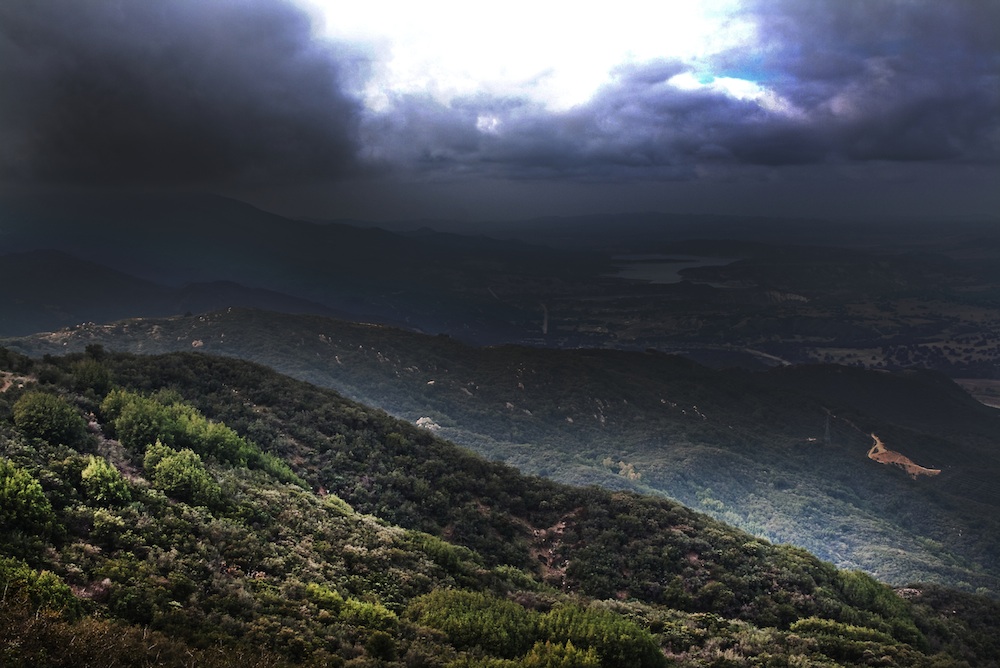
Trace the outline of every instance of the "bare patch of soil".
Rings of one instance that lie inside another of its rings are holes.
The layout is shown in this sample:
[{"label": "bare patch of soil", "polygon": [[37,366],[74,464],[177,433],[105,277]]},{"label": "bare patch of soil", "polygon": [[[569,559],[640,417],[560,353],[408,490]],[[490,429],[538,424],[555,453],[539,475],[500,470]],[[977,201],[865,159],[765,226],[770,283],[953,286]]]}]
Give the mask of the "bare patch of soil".
[{"label": "bare patch of soil", "polygon": [[868,458],[879,463],[890,465],[894,465],[904,469],[915,481],[919,475],[935,476],[941,473],[941,469],[932,469],[920,466],[916,464],[910,459],[898,452],[887,449],[879,437],[873,433],[869,435],[875,440],[872,447],[868,452]]},{"label": "bare patch of soil", "polygon": [[13,387],[21,387],[26,383],[34,379],[27,377],[14,374],[10,372],[0,372],[0,393],[6,392]]},{"label": "bare patch of soil", "polygon": [[563,516],[554,526],[544,528],[528,527],[531,532],[532,544],[530,548],[530,555],[539,562],[542,578],[551,584],[565,586],[565,579],[568,562],[563,559],[560,554],[563,545],[562,538],[567,527],[567,523],[572,521],[582,509],[578,508]]}]

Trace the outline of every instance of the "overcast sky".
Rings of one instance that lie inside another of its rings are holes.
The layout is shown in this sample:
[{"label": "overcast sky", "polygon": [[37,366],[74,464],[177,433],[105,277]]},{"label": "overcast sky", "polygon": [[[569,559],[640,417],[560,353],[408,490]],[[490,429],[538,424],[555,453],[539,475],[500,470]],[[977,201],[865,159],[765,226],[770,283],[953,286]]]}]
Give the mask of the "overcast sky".
[{"label": "overcast sky", "polygon": [[644,210],[837,218],[996,215],[1000,207],[1000,0],[730,0],[587,3],[546,0],[381,2],[376,0],[11,0],[0,3],[0,192],[122,188],[198,190],[233,195],[283,213],[316,217],[489,219]]}]

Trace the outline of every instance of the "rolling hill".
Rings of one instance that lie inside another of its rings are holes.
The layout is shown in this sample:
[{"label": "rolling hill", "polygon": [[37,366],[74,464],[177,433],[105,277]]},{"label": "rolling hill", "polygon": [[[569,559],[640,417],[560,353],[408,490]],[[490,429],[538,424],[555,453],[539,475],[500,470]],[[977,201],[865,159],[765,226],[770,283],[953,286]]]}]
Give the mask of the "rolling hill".
[{"label": "rolling hill", "polygon": [[129,317],[157,317],[218,309],[235,305],[291,313],[311,313],[331,316],[342,315],[322,305],[267,290],[248,288],[232,282],[194,283],[174,288],[146,281],[60,251],[37,250],[0,256],[0,311],[3,315],[0,335],[13,336],[56,329],[88,322],[106,322]]},{"label": "rolling hill", "polygon": [[[513,343],[554,348],[656,349],[684,355],[712,366],[740,365],[750,369],[784,363],[832,363],[887,369],[918,367],[941,371],[955,378],[994,379],[1000,360],[1000,288],[996,233],[984,223],[847,225],[812,221],[656,214],[627,214],[462,226],[452,222],[447,233],[424,227],[393,232],[352,222],[308,222],[275,215],[234,200],[206,195],[104,193],[56,198],[0,196],[0,251],[5,263],[24,267],[23,253],[63,253],[33,264],[28,283],[11,269],[0,304],[0,336],[126,317],[185,314],[230,306],[249,306],[296,313],[318,313],[448,335],[478,345]],[[164,302],[164,290],[187,291]]]},{"label": "rolling hill", "polygon": [[[478,341],[496,341],[524,335],[527,321],[536,330],[537,296],[525,312],[524,305],[501,297],[528,284],[528,292],[537,291],[536,285],[569,284],[607,269],[608,260],[590,253],[568,253],[519,242],[432,232],[403,235],[376,228],[362,228],[340,223],[318,224],[276,216],[235,200],[206,195],[82,195],[54,200],[25,197],[0,199],[0,254],[50,250],[66,253],[134,278],[131,282],[147,281],[168,287],[226,282],[286,296],[312,305],[305,312],[316,312],[317,306],[356,319],[395,323],[432,332],[446,331]],[[36,281],[55,294],[65,287],[58,277],[66,272],[55,262],[48,265],[54,277],[36,276]],[[70,303],[77,296],[70,290],[62,299]],[[63,319],[62,327],[78,323]]]},{"label": "rolling hill", "polygon": [[[82,350],[92,344],[141,354],[190,349],[250,359],[384,409],[494,459],[565,482],[641,491],[670,497],[774,542],[796,543],[843,567],[861,568],[889,582],[927,581],[996,594],[1000,589],[1000,529],[997,525],[1000,418],[941,375],[920,371],[890,373],[835,366],[784,367],[762,372],[715,370],[670,355],[601,350],[554,350],[507,346],[475,348],[449,338],[319,318],[234,309],[207,315],[90,326],[8,342],[12,348],[36,356]],[[912,478],[903,470],[868,459],[874,436],[922,467],[942,470],[939,476]]]},{"label": "rolling hill", "polygon": [[88,353],[34,361],[0,349],[0,368],[6,380],[0,398],[0,571],[0,658],[9,666],[147,665],[268,666],[302,665],[507,667],[553,665],[632,667],[679,665],[774,665],[993,666],[1000,662],[1000,606],[986,599],[922,584],[895,591],[861,573],[838,570],[797,548],[772,545],[662,498],[568,486],[522,475],[502,464],[490,463],[406,422],[247,362],[189,353],[154,357],[106,353],[94,346]]}]

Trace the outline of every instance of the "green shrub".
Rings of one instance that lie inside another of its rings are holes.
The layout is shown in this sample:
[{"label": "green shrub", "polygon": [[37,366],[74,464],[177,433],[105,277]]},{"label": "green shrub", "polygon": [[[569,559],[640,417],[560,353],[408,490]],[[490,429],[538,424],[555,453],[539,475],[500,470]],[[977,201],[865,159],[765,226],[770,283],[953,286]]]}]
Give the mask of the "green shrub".
[{"label": "green shrub", "polygon": [[593,648],[600,657],[602,666],[609,668],[633,668],[666,666],[666,660],[654,638],[646,629],[611,611],[594,607],[585,608],[570,604],[556,608],[542,617],[541,624],[542,635],[554,641],[571,643],[577,648]]},{"label": "green shrub", "polygon": [[55,612],[68,617],[74,617],[80,613],[81,605],[70,589],[54,574],[48,571],[36,571],[23,562],[16,559],[0,557],[0,590],[4,601],[19,601],[27,605],[37,613],[42,611]]},{"label": "green shrub", "polygon": [[602,664],[597,652],[592,647],[585,650],[575,647],[571,641],[564,643],[553,643],[549,641],[538,642],[526,656],[520,661],[522,668],[600,668]]},{"label": "green shrub", "polygon": [[356,599],[348,598],[344,602],[340,612],[340,618],[346,623],[357,626],[385,631],[394,631],[398,625],[398,619],[395,614],[380,604],[361,601]]},{"label": "green shrub", "polygon": [[306,597],[321,608],[335,613],[339,613],[344,603],[344,598],[338,593],[322,585],[315,583],[309,583],[306,587]]},{"label": "green shrub", "polygon": [[396,657],[396,643],[393,637],[384,631],[375,631],[369,637],[365,643],[365,649],[366,653],[374,658],[385,661],[393,661]]},{"label": "green shrub", "polygon": [[55,521],[54,512],[39,483],[29,472],[15,465],[7,459],[0,458],[0,531],[13,530],[21,530],[27,533],[47,533]]},{"label": "green shrub", "polygon": [[433,535],[417,531],[409,531],[408,536],[408,542],[415,548],[425,553],[435,563],[450,573],[456,575],[465,574],[475,564],[476,554],[467,548],[449,543]]},{"label": "green shrub", "polygon": [[116,390],[110,393],[102,403],[101,409],[116,438],[126,447],[135,452],[142,453],[146,447],[158,441],[171,445],[176,443],[179,430],[176,420],[171,417],[162,405],[150,398],[120,390]]},{"label": "green shrub", "polygon": [[96,396],[101,397],[105,396],[111,388],[111,381],[110,374],[107,368],[97,360],[92,358],[87,358],[74,363],[71,368],[74,379],[74,388],[81,392],[92,390]]},{"label": "green shrub", "polygon": [[86,435],[86,423],[76,410],[60,397],[55,395],[41,392],[28,392],[15,403],[13,413],[15,426],[28,436],[44,440],[54,445],[62,444],[72,446],[76,446],[84,442]]},{"label": "green shrub", "polygon": [[457,649],[471,649],[477,647],[492,655],[508,658],[523,656],[537,641],[537,614],[529,611],[517,603],[480,592],[441,589],[415,599],[408,608],[408,615],[420,624],[441,630],[448,635],[450,641]]},{"label": "green shrub", "polygon": [[198,505],[213,506],[221,501],[221,489],[205,468],[200,456],[188,448],[177,451],[158,442],[148,448],[144,460],[144,469],[153,486],[170,496]]},{"label": "green shrub", "polygon": [[[857,609],[851,617],[842,621],[869,626],[876,626],[881,630],[888,632],[897,640],[919,647],[926,647],[926,638],[917,628],[913,619],[911,610],[903,600],[887,585],[876,580],[865,572],[844,570],[837,573],[837,581],[844,599],[848,604]],[[892,620],[890,624],[884,620]]]},{"label": "green shrub", "polygon": [[871,628],[856,626],[819,618],[813,617],[797,621],[790,626],[789,630],[794,633],[812,635],[830,635],[852,640],[877,642],[889,644],[896,643],[891,635]]},{"label": "green shrub", "polygon": [[163,392],[151,397],[121,390],[110,392],[102,403],[101,410],[113,432],[122,444],[138,454],[157,441],[176,449],[188,448],[200,455],[220,462],[262,470],[280,480],[308,487],[283,460],[269,453],[264,452],[255,444],[245,439],[225,424],[211,421],[196,409],[178,400],[176,393]]},{"label": "green shrub", "polygon": [[132,499],[128,483],[122,476],[120,472],[104,458],[91,455],[88,464],[81,473],[82,485],[88,499],[98,504],[108,506],[119,506],[129,502]]}]

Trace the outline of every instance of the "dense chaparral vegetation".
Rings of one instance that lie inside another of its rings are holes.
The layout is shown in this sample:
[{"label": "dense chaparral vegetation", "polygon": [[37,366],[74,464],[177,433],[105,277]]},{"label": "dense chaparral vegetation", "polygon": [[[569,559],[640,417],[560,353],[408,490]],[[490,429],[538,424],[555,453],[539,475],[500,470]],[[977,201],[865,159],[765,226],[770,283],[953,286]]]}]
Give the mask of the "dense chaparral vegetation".
[{"label": "dense chaparral vegetation", "polygon": [[985,666],[1000,664],[1000,605],[988,599],[928,585],[891,588],[858,571],[839,570],[798,548],[768,543],[663,498],[554,483],[482,459],[406,422],[253,364],[192,353],[152,357],[110,354],[93,345],[87,353],[34,360],[0,349],[6,389],[0,402],[0,664],[15,666],[151,665],[246,666],[320,665],[502,667],[525,666],[798,666],[802,665]]},{"label": "dense chaparral vegetation", "polygon": [[[876,371],[832,365],[792,366],[761,371],[709,368],[679,357],[650,351],[556,350],[518,346],[473,347],[445,337],[311,316],[294,316],[236,308],[204,315],[84,326],[11,342],[36,357],[58,351],[82,351],[89,345],[146,353],[189,349],[250,359],[436,430],[436,434],[520,469],[564,482],[665,495],[772,542],[796,544],[843,568],[864,570],[896,586],[918,580],[995,596],[1000,590],[1000,473],[1000,411],[980,404],[942,374],[921,370]],[[875,463],[866,456],[874,434],[921,465],[942,471],[912,480],[902,469]]]}]

